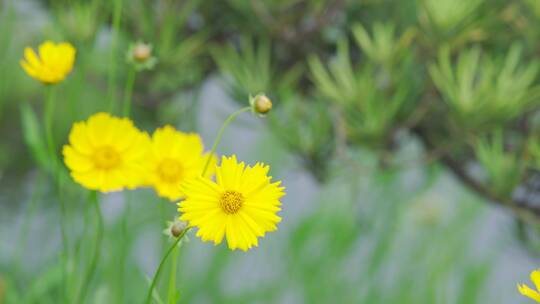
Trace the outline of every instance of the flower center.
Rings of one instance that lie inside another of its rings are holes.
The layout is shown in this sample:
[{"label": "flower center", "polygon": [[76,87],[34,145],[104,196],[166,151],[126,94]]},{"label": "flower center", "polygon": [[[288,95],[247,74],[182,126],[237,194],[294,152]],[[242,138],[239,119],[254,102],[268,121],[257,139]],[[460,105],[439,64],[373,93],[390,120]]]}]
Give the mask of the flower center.
[{"label": "flower center", "polygon": [[108,170],[113,168],[119,165],[121,160],[119,155],[113,147],[107,146],[102,146],[96,150],[93,156],[93,161],[96,168],[101,169]]},{"label": "flower center", "polygon": [[219,201],[221,207],[224,212],[228,214],[234,214],[238,212],[242,206],[245,200],[243,195],[241,193],[234,191],[225,191],[222,195]]},{"label": "flower center", "polygon": [[172,159],[164,159],[159,164],[157,169],[160,179],[166,182],[170,183],[174,183],[182,179],[184,170],[180,162],[176,160]]}]

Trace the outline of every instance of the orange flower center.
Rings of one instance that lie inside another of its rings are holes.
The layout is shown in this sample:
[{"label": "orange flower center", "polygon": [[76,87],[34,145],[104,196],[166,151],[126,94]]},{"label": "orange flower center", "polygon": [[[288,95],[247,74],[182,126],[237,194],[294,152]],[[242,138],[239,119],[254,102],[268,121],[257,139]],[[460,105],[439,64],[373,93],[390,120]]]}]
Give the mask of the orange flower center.
[{"label": "orange flower center", "polygon": [[121,161],[120,156],[114,148],[110,146],[102,146],[96,150],[93,156],[93,161],[96,168],[105,170],[109,170],[119,165]]},{"label": "orange flower center", "polygon": [[172,159],[166,159],[162,160],[158,166],[157,171],[159,176],[161,180],[170,183],[174,183],[180,181],[183,177],[184,173],[184,169],[182,165],[179,161]]},{"label": "orange flower center", "polygon": [[219,201],[220,205],[220,206],[225,213],[230,214],[234,214],[238,212],[242,206],[245,200],[243,195],[241,193],[234,191],[225,191],[222,195]]}]

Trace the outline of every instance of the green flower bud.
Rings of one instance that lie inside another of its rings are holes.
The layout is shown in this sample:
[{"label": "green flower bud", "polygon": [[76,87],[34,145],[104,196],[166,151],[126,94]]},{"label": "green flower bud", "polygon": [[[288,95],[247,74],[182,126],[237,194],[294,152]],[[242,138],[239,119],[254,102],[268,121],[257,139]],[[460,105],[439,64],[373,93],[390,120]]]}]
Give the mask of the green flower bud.
[{"label": "green flower bud", "polygon": [[254,113],[260,114],[263,115],[267,114],[272,108],[272,101],[264,94],[259,94],[254,97],[250,97],[250,104]]},{"label": "green flower bud", "polygon": [[137,43],[130,45],[129,49],[126,55],[126,59],[128,63],[132,64],[137,71],[147,70],[151,70],[155,65],[157,63],[157,59],[153,56],[152,52],[153,48],[151,44],[147,44],[142,42],[137,42]]}]

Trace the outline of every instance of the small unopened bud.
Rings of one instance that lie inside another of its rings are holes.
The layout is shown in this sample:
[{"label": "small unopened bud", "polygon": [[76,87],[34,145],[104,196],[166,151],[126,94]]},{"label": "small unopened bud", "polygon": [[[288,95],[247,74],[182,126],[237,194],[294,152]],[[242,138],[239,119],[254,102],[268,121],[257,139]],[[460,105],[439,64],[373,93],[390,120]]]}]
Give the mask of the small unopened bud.
[{"label": "small unopened bud", "polygon": [[127,50],[126,58],[127,62],[134,66],[137,71],[147,70],[151,70],[155,65],[157,63],[157,59],[152,55],[153,48],[151,44],[141,42],[137,42],[130,45],[128,52]]},{"label": "small unopened bud", "polygon": [[175,220],[171,222],[167,222],[167,228],[163,231],[165,235],[167,235],[171,238],[177,238],[183,234],[187,227],[187,223],[186,222],[175,219]]},{"label": "small unopened bud", "polygon": [[134,46],[133,51],[133,58],[138,62],[143,62],[147,60],[151,57],[152,49],[152,47],[148,44],[143,43],[139,42]]},{"label": "small unopened bud", "polygon": [[176,237],[176,238],[180,236],[183,233],[187,226],[185,222],[181,221],[175,221],[172,226],[171,228],[171,232],[172,236]]},{"label": "small unopened bud", "polygon": [[268,113],[272,108],[272,102],[266,95],[262,94],[257,94],[254,98],[250,98],[250,102],[254,112],[260,114],[264,115]]}]

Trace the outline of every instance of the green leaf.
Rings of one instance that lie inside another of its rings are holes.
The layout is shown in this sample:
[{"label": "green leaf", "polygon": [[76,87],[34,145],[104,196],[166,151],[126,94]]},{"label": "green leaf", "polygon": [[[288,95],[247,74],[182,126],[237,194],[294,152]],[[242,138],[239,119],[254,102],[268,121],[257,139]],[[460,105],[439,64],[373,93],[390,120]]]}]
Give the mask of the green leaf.
[{"label": "green leaf", "polygon": [[22,125],[23,135],[25,143],[30,150],[34,159],[39,166],[45,168],[52,169],[51,165],[48,161],[46,144],[45,143],[44,136],[41,131],[42,129],[35,113],[28,103],[22,103],[20,106],[21,121]]}]

